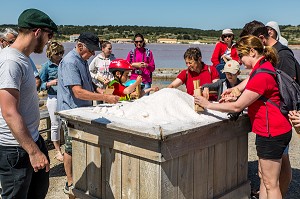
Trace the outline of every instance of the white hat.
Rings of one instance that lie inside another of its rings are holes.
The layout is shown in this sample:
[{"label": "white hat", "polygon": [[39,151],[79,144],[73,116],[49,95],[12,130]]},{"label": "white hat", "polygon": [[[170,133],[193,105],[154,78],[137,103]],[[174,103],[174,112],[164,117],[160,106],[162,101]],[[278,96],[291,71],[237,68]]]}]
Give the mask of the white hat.
[{"label": "white hat", "polygon": [[222,35],[230,35],[228,34],[234,35],[232,30],[230,29],[225,29],[222,31]]},{"label": "white hat", "polygon": [[240,69],[240,65],[237,61],[233,60],[229,60],[231,61],[227,61],[225,65],[223,71],[222,69],[222,73],[228,72],[232,74],[236,74]]}]

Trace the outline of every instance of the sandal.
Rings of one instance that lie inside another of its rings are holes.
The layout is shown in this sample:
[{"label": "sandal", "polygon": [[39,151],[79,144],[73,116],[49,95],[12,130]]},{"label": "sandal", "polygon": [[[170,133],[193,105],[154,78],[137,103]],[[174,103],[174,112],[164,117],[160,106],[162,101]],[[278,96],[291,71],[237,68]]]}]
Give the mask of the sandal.
[{"label": "sandal", "polygon": [[61,162],[63,162],[64,157],[62,153],[61,152],[57,152],[57,153],[54,157],[54,159],[56,159]]}]

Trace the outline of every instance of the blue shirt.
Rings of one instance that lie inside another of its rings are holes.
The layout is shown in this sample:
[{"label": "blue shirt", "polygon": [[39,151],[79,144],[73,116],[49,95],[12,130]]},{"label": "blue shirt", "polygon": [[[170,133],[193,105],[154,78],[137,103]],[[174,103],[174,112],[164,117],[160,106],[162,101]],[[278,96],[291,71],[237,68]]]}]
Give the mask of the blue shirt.
[{"label": "blue shirt", "polygon": [[31,58],[29,56],[29,60],[31,64],[33,69],[34,75],[35,78],[39,77],[39,73],[36,67],[36,66]]},{"label": "blue shirt", "polygon": [[71,109],[75,108],[88,106],[92,106],[92,100],[82,100],[75,97],[72,91],[71,86],[80,85],[82,88],[91,92],[95,92],[92,83],[92,79],[89,72],[88,68],[88,64],[86,60],[82,59],[80,55],[77,53],[76,49],[71,50],[62,60],[59,65],[58,70],[58,78],[57,101],[58,105],[57,109],[58,111]]},{"label": "blue shirt", "polygon": [[42,64],[42,68],[40,72],[40,78],[42,83],[41,84],[40,90],[48,90],[48,95],[57,95],[57,86],[51,86],[48,88],[46,87],[46,83],[58,78],[58,65],[54,64],[51,60],[48,60],[46,63]]}]

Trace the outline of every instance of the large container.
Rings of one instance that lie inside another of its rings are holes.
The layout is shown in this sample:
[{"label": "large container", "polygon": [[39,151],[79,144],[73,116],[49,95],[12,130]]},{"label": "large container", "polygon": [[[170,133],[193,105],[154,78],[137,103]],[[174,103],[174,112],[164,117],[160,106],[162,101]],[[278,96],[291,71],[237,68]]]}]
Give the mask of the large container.
[{"label": "large container", "polygon": [[73,191],[74,195],[79,198],[101,198],[156,199],[160,198],[169,199],[177,199],[181,198],[194,199],[208,198],[237,199],[248,198],[250,194],[250,184],[247,177],[248,167],[248,132],[250,132],[250,123],[247,116],[242,116],[236,121],[230,121],[225,117],[216,122],[208,122],[207,124],[198,126],[187,124],[183,130],[171,128],[172,124],[165,128],[158,126],[148,127],[143,129],[134,127],[123,126],[104,118],[99,118],[97,114],[91,112],[91,108],[80,108],[61,112],[58,114],[67,120],[70,134],[73,138],[73,175],[75,187]]}]

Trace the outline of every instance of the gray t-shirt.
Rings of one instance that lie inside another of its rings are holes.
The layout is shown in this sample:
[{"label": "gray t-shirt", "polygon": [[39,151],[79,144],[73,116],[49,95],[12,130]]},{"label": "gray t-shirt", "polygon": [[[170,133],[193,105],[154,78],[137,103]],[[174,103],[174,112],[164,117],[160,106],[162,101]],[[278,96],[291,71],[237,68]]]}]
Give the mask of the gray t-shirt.
[{"label": "gray t-shirt", "polygon": [[[0,56],[0,89],[10,88],[17,89],[20,95],[19,104],[19,111],[34,141],[38,141],[39,134],[38,130],[40,113],[39,115],[39,101],[38,96],[36,91],[36,87],[34,75],[32,65],[28,57],[23,54],[14,48],[9,47],[2,50]],[[0,145],[7,146],[20,146],[16,140],[13,136],[8,126],[3,117],[0,111]]]},{"label": "gray t-shirt", "polygon": [[62,60],[59,65],[58,70],[57,105],[57,111],[66,110],[81,107],[92,106],[92,100],[82,100],[75,97],[72,91],[71,86],[78,85],[82,86],[83,89],[93,92],[94,90],[90,73],[88,69],[88,65],[87,61],[83,60],[74,48],[73,50],[68,53]]}]

